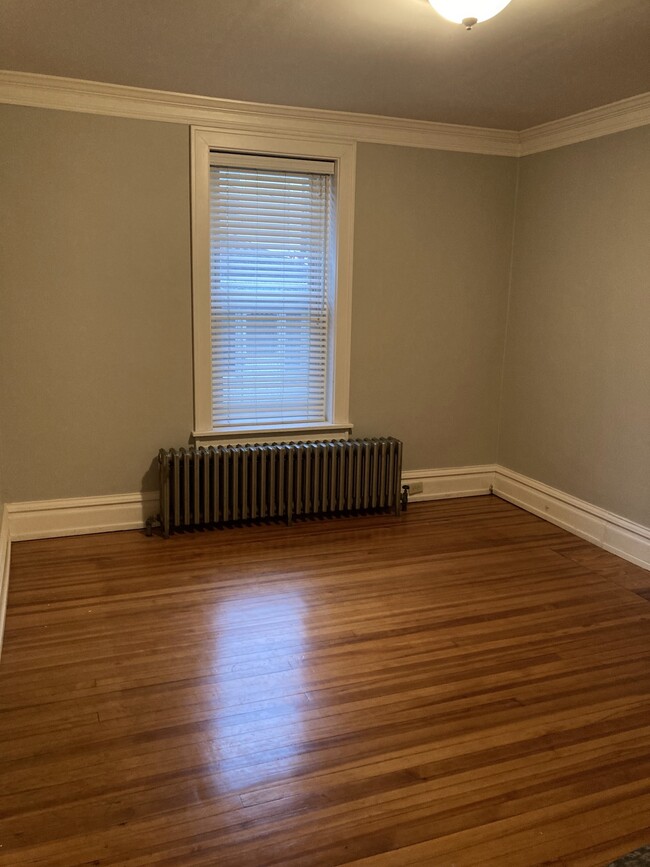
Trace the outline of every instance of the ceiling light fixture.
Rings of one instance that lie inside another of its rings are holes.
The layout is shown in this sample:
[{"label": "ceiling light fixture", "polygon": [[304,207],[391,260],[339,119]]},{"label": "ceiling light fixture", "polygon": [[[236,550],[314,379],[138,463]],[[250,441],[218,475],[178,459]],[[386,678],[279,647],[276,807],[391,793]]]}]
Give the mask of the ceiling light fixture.
[{"label": "ceiling light fixture", "polygon": [[490,19],[500,12],[509,4],[511,0],[429,0],[430,5],[443,17],[452,22],[463,24],[468,31],[477,23]]}]

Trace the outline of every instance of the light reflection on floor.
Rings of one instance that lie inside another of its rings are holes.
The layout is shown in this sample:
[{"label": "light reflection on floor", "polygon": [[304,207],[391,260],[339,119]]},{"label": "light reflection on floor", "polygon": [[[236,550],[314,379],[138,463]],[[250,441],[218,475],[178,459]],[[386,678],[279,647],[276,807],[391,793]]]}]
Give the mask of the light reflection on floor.
[{"label": "light reflection on floor", "polygon": [[281,593],[259,589],[216,603],[213,624],[216,634],[212,671],[220,673],[211,695],[215,711],[212,759],[219,765],[220,791],[259,785],[279,775],[286,777],[300,762],[300,749],[304,734],[304,712],[309,705],[300,658],[306,647],[306,603],[298,592]]}]

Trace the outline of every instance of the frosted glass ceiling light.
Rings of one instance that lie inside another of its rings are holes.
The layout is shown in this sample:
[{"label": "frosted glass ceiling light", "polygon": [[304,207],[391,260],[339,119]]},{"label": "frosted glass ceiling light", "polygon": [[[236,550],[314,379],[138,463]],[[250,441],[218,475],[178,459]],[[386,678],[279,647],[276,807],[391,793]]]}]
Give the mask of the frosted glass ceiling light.
[{"label": "frosted glass ceiling light", "polygon": [[511,0],[429,0],[430,5],[443,17],[454,23],[462,23],[468,31],[477,23],[490,19],[500,12],[509,4]]}]

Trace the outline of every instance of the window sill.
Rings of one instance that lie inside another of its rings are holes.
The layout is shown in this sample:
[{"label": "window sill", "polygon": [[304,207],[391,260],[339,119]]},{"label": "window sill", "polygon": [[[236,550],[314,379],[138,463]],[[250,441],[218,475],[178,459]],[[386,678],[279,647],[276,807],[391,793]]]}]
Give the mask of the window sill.
[{"label": "window sill", "polygon": [[218,429],[211,431],[193,431],[193,440],[197,446],[247,444],[265,442],[274,442],[325,439],[347,439],[353,426],[349,423],[336,424],[325,423],[310,425],[263,426],[255,427]]}]

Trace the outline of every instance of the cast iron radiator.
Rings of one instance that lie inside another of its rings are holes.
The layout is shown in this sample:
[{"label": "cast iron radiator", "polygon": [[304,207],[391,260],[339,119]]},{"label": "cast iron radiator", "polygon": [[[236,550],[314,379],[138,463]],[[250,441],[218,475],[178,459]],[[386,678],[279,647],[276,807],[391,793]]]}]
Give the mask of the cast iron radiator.
[{"label": "cast iron radiator", "polygon": [[402,446],[400,439],[384,438],[187,448],[159,450],[160,487],[160,521],[165,538],[178,529],[216,526],[236,522],[283,518],[289,523],[297,516],[393,510],[398,516],[402,508],[401,483]]}]

